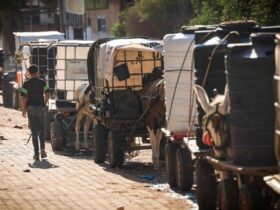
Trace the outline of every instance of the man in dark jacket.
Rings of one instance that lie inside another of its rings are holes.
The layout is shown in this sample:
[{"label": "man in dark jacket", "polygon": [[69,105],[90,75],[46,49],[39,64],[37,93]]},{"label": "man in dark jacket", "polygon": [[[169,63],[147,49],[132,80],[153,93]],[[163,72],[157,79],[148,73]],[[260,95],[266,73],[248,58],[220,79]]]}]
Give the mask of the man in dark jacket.
[{"label": "man in dark jacket", "polygon": [[27,113],[29,122],[29,126],[31,130],[32,136],[32,140],[34,148],[34,157],[33,155],[34,160],[39,160],[39,146],[38,137],[39,135],[41,154],[41,158],[48,157],[45,150],[44,131],[44,123],[45,107],[48,102],[49,98],[49,89],[45,81],[39,78],[38,66],[34,65],[31,65],[28,70],[31,77],[29,80],[25,81],[23,85],[21,90],[22,102],[22,113],[23,117],[26,117],[26,111]]}]

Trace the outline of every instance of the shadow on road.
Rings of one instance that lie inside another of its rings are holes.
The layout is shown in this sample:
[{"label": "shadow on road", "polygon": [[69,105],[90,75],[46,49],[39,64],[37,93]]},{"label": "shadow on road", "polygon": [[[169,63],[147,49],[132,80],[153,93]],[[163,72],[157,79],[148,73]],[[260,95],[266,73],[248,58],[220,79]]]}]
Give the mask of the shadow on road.
[{"label": "shadow on road", "polygon": [[31,163],[28,164],[30,168],[34,168],[47,169],[55,168],[60,167],[51,163],[46,159],[42,159],[41,161],[34,161],[31,165]]}]

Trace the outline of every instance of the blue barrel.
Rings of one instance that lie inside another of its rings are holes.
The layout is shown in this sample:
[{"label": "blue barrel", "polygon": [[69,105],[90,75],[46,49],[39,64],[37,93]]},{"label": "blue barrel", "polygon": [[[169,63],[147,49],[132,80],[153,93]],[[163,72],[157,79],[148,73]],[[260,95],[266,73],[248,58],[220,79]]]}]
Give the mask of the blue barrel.
[{"label": "blue barrel", "polygon": [[275,34],[252,34],[251,37],[252,42],[245,44],[232,44],[228,46],[228,52],[225,60],[226,62],[227,79],[229,87],[231,126],[230,125],[234,163],[251,166],[271,166],[276,164],[273,145],[275,116],[273,78],[275,71],[275,60],[274,56],[275,42],[274,44]]}]

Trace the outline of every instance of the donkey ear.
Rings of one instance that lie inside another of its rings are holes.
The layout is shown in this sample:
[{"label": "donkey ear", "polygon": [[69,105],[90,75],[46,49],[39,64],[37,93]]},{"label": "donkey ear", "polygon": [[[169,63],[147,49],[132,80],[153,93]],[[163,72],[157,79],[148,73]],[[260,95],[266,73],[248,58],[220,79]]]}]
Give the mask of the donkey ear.
[{"label": "donkey ear", "polygon": [[208,96],[204,89],[200,86],[198,85],[194,85],[193,88],[198,101],[205,113],[206,111],[206,113],[211,109],[211,105],[210,105]]},{"label": "donkey ear", "polygon": [[228,84],[226,84],[224,92],[224,100],[221,104],[219,109],[221,113],[222,114],[226,114],[228,109],[229,103],[229,95]]}]

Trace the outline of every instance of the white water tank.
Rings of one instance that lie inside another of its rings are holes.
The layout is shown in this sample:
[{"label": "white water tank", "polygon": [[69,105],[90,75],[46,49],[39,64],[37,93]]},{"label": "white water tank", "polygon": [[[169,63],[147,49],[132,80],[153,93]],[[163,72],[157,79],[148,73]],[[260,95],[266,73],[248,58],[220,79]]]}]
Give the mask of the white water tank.
[{"label": "white water tank", "polygon": [[168,34],[164,36],[164,70],[165,86],[166,106],[166,110],[167,130],[172,132],[177,131],[187,131],[190,127],[194,112],[195,104],[191,105],[192,90],[193,82],[193,72],[191,68],[192,64],[194,37],[194,33],[187,34],[179,33],[174,34]]}]

